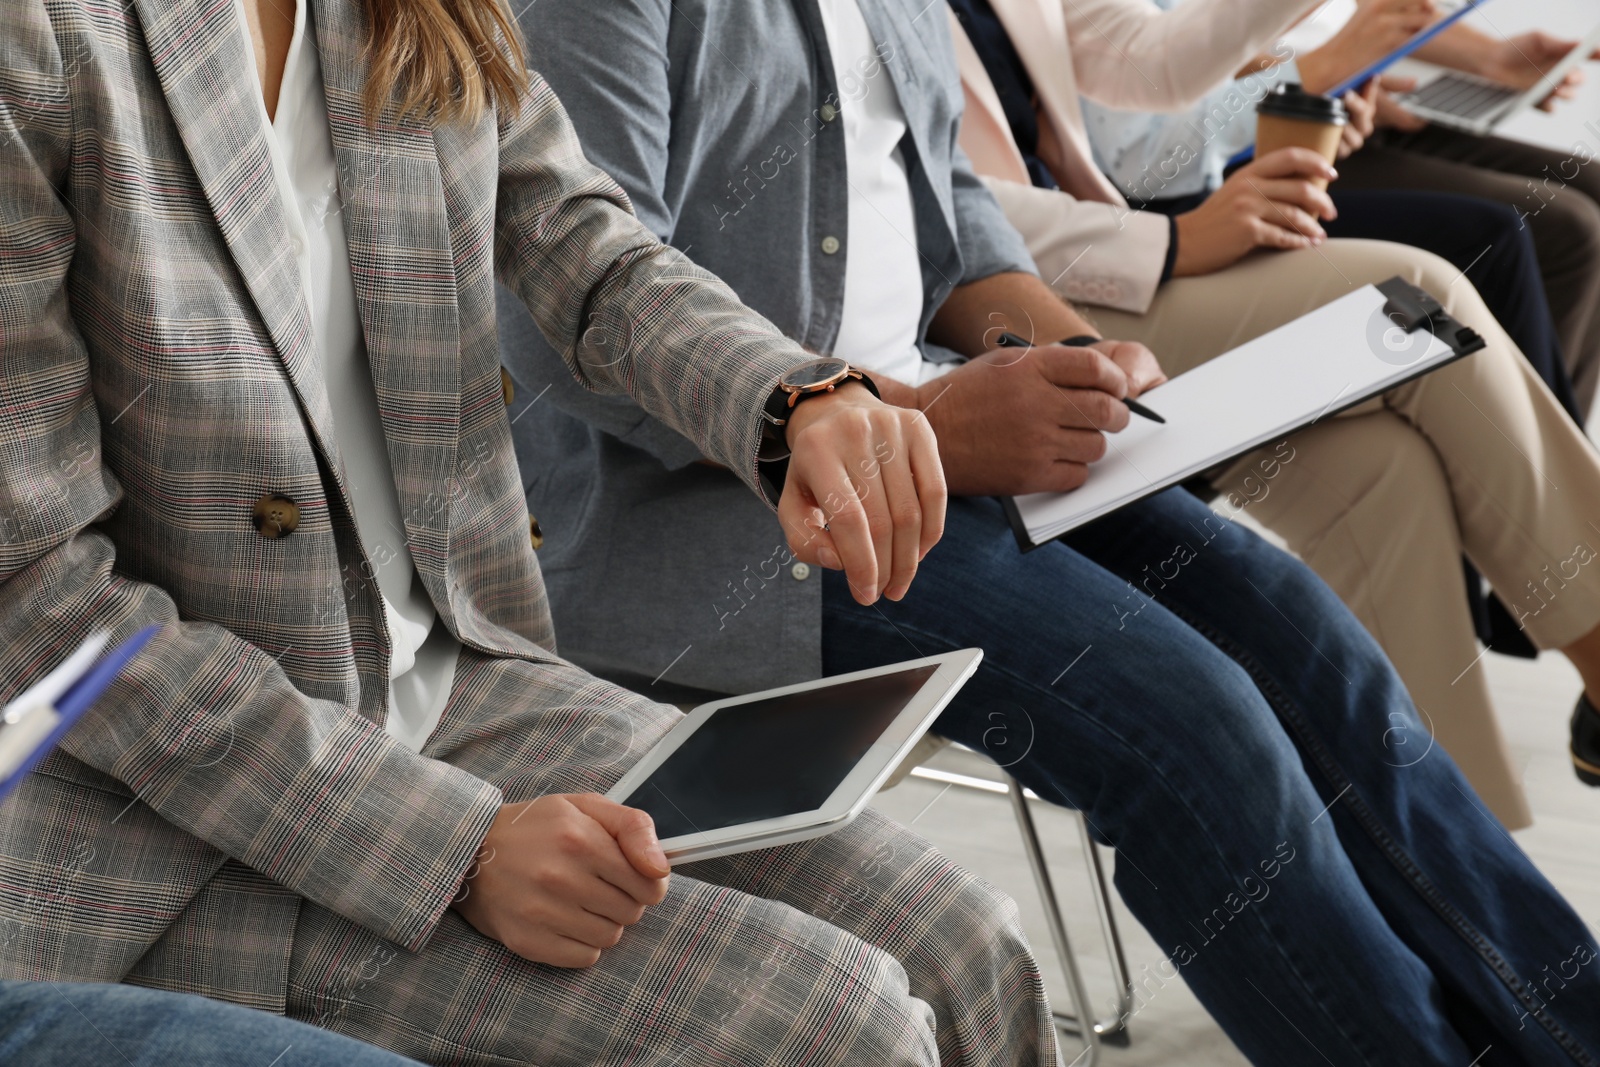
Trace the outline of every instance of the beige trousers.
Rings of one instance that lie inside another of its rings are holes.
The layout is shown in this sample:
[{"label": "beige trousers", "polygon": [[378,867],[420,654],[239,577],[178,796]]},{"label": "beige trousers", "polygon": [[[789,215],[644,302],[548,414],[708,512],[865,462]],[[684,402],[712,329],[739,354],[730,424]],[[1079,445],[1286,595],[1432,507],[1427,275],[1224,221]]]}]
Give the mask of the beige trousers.
[{"label": "beige trousers", "polygon": [[1460,558],[1464,553],[1486,577],[1540,649],[1562,648],[1600,623],[1600,458],[1550,395],[1461,273],[1442,259],[1410,247],[1372,241],[1333,241],[1318,249],[1254,255],[1228,271],[1165,283],[1147,315],[1089,309],[1106,336],[1146,343],[1175,375],[1359,287],[1399,275],[1431,292],[1453,315],[1485,336],[1487,349],[1293,436],[1294,455],[1269,482],[1245,460],[1218,479],[1218,488],[1249,501],[1247,512],[1276,533],[1334,589],[1387,651],[1442,746],[1454,757],[1491,810],[1513,830],[1531,822],[1525,796],[1495,717],[1466,603]]}]

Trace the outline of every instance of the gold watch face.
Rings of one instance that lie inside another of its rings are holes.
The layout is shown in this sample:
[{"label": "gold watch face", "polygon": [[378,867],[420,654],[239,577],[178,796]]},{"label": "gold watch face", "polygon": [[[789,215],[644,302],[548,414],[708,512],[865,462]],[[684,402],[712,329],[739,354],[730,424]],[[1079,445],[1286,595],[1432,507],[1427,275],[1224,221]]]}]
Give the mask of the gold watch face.
[{"label": "gold watch face", "polygon": [[829,358],[816,360],[793,368],[784,374],[780,380],[785,387],[800,391],[813,390],[837,381],[848,372],[849,366],[844,360]]}]

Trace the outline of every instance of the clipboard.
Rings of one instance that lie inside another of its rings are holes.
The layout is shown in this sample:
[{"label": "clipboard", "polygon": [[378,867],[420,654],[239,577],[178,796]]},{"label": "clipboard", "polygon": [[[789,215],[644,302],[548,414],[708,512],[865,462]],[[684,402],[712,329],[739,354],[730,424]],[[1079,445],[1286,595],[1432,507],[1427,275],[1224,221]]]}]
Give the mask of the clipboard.
[{"label": "clipboard", "polygon": [[161,628],[157,625],[145,627],[101,657],[110,636],[101,630],[92,634],[51,673],[0,710],[0,800],[16,787],[60,741],[84,713],[88,711],[127,665]]},{"label": "clipboard", "polygon": [[1327,91],[1326,95],[1338,99],[1386,71],[1397,62],[1411,55],[1470,13],[1483,5],[1488,0],[1467,0],[1460,8],[1416,34],[1397,49],[1381,59]]},{"label": "clipboard", "polygon": [[1182,483],[1486,347],[1477,332],[1453,319],[1430,294],[1396,276],[1377,285],[1368,285],[1188,371],[1145,395],[1167,420],[1163,426],[1135,418],[1121,433],[1107,435],[1108,454],[1090,466],[1086,483],[1071,492],[1034,494],[1000,499],[1020,548],[1025,552],[1153,494]]},{"label": "clipboard", "polygon": [[[1346,93],[1359,88],[1397,63],[1408,57],[1466,16],[1488,2],[1488,0],[1467,0],[1462,6],[1409,39],[1397,49],[1322,94],[1334,99],[1341,99]],[[1251,161],[1255,155],[1254,143],[1238,152],[1227,161],[1226,168],[1230,170]]]}]

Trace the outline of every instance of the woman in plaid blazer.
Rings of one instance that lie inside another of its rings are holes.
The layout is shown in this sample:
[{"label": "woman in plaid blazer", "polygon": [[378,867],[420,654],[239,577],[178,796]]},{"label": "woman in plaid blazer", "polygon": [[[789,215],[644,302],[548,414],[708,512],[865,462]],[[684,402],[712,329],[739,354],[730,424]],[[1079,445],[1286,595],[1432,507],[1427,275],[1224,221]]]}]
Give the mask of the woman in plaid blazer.
[{"label": "woman in plaid blazer", "polygon": [[[286,2],[18,0],[0,26],[0,661],[0,701],[51,667],[84,630],[166,624],[158,640],[0,814],[0,977],[128,982],[199,993],[288,1014],[437,1063],[1053,1063],[1052,1021],[1012,904],[903,830],[869,815],[822,841],[685,867],[670,883],[647,819],[597,798],[671,723],[676,713],[592,678],[557,658],[505,413],[493,321],[496,276],[520,296],[584,385],[626,393],[756,488],[762,408],[782,371],[808,357],[634,222],[620,189],[585,161],[558,102],[537,78],[525,85],[508,17],[489,0],[305,0],[338,174],[327,213],[341,227],[386,454],[418,585],[460,651],[443,715],[417,753],[385,729],[393,640],[348,489],[344,412],[331,396],[262,116],[283,68]],[[779,512],[793,531],[831,520],[796,548],[815,562],[844,564],[864,600],[901,595],[942,524],[943,486],[930,433],[852,387],[798,407]]]}]

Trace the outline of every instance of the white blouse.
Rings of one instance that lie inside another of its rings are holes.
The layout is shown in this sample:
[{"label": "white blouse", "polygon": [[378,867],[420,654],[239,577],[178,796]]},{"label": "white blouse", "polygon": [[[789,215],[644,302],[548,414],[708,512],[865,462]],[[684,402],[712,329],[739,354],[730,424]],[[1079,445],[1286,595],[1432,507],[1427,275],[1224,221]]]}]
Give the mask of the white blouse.
[{"label": "white blouse", "polygon": [[[388,731],[413,750],[419,750],[438,722],[450,692],[460,646],[441,624],[418,574],[408,545],[363,337],[341,215],[337,169],[318,54],[310,24],[309,0],[299,0],[275,117],[269,120],[263,103],[260,113],[288,223],[289,244],[299,263],[334,420],[335,437],[359,535],[381,593],[391,650]],[[240,26],[254,56],[243,0],[235,0]]]}]

